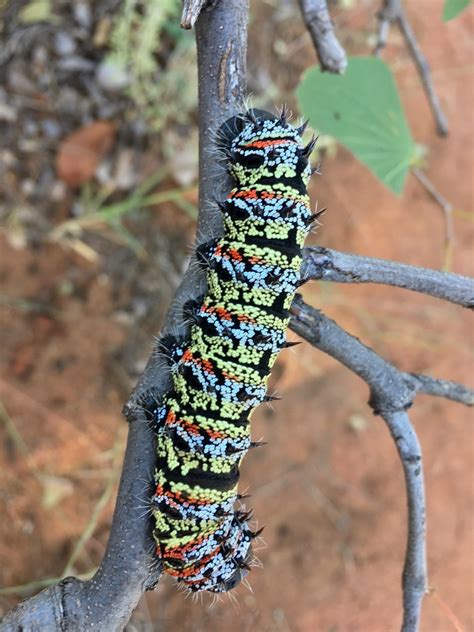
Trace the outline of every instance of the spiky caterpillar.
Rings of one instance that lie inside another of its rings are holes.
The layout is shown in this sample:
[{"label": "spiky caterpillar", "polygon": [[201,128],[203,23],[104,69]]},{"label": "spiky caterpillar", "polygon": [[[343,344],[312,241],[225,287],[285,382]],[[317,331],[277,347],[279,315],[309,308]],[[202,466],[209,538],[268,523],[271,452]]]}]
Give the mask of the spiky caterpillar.
[{"label": "spiky caterpillar", "polygon": [[224,237],[198,247],[198,257],[207,268],[207,292],[198,305],[191,309],[192,323],[188,340],[171,344],[172,365],[170,390],[152,411],[157,433],[156,489],[152,501],[157,551],[165,571],[194,591],[226,592],[237,585],[246,574],[253,556],[251,543],[257,534],[248,525],[249,512],[234,509],[236,502],[242,498],[237,492],[240,462],[251,446],[249,417],[257,405],[272,398],[267,395],[267,380],[280,349],[290,345],[284,341],[290,306],[300,278],[301,250],[312,219],[306,188],[312,170],[307,160],[315,142],[302,146],[300,137],[305,127],[295,128],[287,123],[285,111],[279,118],[258,110],[250,110],[245,115],[231,119],[221,129],[221,144],[228,158],[228,168],[236,184],[222,205]]}]

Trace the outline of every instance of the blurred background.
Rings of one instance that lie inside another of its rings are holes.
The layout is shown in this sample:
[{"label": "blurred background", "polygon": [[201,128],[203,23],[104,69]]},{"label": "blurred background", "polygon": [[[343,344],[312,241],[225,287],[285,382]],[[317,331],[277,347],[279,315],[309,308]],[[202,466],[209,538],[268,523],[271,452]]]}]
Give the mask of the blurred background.
[{"label": "blurred background", "polygon": [[[2,47],[0,53],[0,338],[0,613],[65,574],[90,575],[101,560],[108,535],[127,432],[120,410],[144,365],[186,264],[193,244],[197,211],[197,96],[194,33],[179,29],[179,0],[32,1],[0,2]],[[235,603],[224,597],[210,609],[211,598],[189,599],[167,578],[142,600],[127,630],[386,632],[399,629],[406,514],[402,471],[393,443],[382,421],[370,414],[367,386],[335,361],[305,344],[281,355],[270,382],[284,399],[256,411],[252,436],[269,444],[248,456],[242,469],[242,490],[248,487],[258,526],[265,524],[265,544],[258,553],[264,567],[251,572],[252,592],[241,586]],[[416,34],[432,66],[434,82],[450,122],[450,137],[439,139],[419,78],[398,32],[393,29],[383,55],[393,72],[413,137],[423,148],[423,169],[453,208],[454,238],[447,253],[442,210],[410,173],[401,196],[396,196],[345,148],[326,135],[319,154],[323,175],[312,178],[311,199],[329,210],[308,242],[350,252],[466,274],[473,273],[472,241],[473,233],[472,7],[448,23],[442,22],[443,0],[405,3]],[[473,630],[472,414],[461,405],[420,395],[411,413],[424,450],[428,506],[428,556],[432,593],[425,599],[422,631]],[[313,283],[304,288],[305,298],[400,368],[473,384],[471,315],[458,306],[393,288]],[[254,106],[272,108],[285,102],[299,115],[295,92],[304,71],[317,61],[294,0],[251,1],[248,83]],[[340,40],[350,55],[370,54],[374,44],[380,3],[373,0],[341,0],[329,4]]]}]

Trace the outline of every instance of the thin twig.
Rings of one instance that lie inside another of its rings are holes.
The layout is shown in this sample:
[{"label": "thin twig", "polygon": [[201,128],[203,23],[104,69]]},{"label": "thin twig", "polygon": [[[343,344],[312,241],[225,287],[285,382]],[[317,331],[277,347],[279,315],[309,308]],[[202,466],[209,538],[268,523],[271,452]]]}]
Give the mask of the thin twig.
[{"label": "thin twig", "polygon": [[439,98],[434,88],[432,80],[430,66],[419,44],[409,21],[400,3],[400,9],[397,21],[400,30],[405,40],[407,46],[416,66],[435,119],[438,135],[443,136],[448,135],[449,128],[447,119],[442,109]]},{"label": "thin twig", "polygon": [[469,308],[474,308],[474,280],[461,275],[413,266],[398,262],[343,253],[333,250],[317,246],[303,248],[302,281],[313,280],[322,280],[343,283],[375,283],[398,287],[430,295]]},{"label": "thin twig", "polygon": [[399,9],[400,0],[384,0],[383,7],[378,13],[377,16],[379,20],[377,42],[373,52],[376,57],[380,56],[383,49],[387,44],[391,24],[397,17]]},{"label": "thin twig", "polygon": [[412,168],[412,173],[441,208],[443,213],[445,225],[444,259],[444,269],[449,269],[454,245],[453,207],[436,189],[425,173],[418,168]]},{"label": "thin twig", "polygon": [[183,0],[183,6],[181,20],[181,27],[184,29],[191,29],[195,24],[198,18],[201,11],[204,7],[208,0]]},{"label": "thin twig", "polygon": [[417,392],[433,396],[437,396],[461,403],[468,406],[474,406],[474,391],[462,385],[452,381],[436,379],[426,375],[412,373],[411,376],[417,383]]},{"label": "thin twig", "polygon": [[333,24],[328,11],[326,0],[298,0],[304,21],[312,39],[314,45],[323,71],[328,71],[334,73],[342,73],[346,70],[347,64],[347,57],[334,32]]},{"label": "thin twig", "polygon": [[465,628],[461,624],[458,618],[450,607],[445,602],[439,595],[435,588],[430,588],[428,595],[433,598],[435,602],[449,622],[452,627],[452,632],[465,632]]},{"label": "thin twig", "polygon": [[378,40],[374,50],[374,54],[379,55],[381,51],[386,44],[390,25],[395,22],[400,30],[410,54],[416,66],[433,114],[436,123],[437,133],[441,136],[446,136],[449,131],[447,119],[442,109],[439,98],[434,88],[432,80],[430,66],[418,42],[411,25],[403,9],[401,0],[384,0],[383,7],[378,16],[380,21],[379,25]]}]

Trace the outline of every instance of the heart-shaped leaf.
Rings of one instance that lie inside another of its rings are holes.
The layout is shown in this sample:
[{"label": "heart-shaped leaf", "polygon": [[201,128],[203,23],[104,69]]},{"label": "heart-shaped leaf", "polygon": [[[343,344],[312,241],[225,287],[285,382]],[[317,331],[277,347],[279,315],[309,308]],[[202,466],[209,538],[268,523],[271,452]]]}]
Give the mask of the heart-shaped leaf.
[{"label": "heart-shaped leaf", "polygon": [[319,68],[313,67],[306,72],[297,90],[301,110],[309,119],[311,124],[316,130],[334,137],[345,146],[397,195],[401,195],[408,170],[416,155],[417,151],[400,100],[398,92],[391,70],[382,60],[371,57],[353,57],[348,59],[348,67],[345,75],[334,75],[321,72]]},{"label": "heart-shaped leaf", "polygon": [[453,19],[458,15],[471,4],[471,0],[445,0],[444,4],[443,13],[443,20],[446,22]]}]

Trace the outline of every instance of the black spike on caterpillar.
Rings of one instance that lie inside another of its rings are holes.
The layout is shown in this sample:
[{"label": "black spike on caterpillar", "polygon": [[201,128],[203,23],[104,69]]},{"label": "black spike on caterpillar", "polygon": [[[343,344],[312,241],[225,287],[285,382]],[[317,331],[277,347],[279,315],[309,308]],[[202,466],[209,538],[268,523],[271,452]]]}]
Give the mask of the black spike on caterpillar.
[{"label": "black spike on caterpillar", "polygon": [[312,221],[306,187],[312,170],[308,160],[315,141],[303,146],[301,136],[307,124],[297,128],[287,124],[287,113],[285,108],[279,118],[260,110],[251,110],[226,122],[220,129],[221,148],[228,157],[228,168],[236,183],[225,201],[219,205],[223,214],[224,234],[220,239],[202,245],[196,253],[207,274],[207,292],[198,302],[186,306],[185,313],[191,323],[189,337],[173,346],[165,345],[172,359],[170,390],[152,410],[157,437],[156,487],[152,501],[157,551],[165,571],[194,591],[225,592],[235,587],[248,572],[253,556],[251,543],[262,531],[252,531],[248,524],[252,514],[241,506],[242,495],[238,495],[239,466],[246,451],[262,443],[251,441],[249,419],[256,405],[279,398],[267,394],[268,376],[280,350],[295,344],[285,340],[291,302],[300,283],[301,250]]}]

